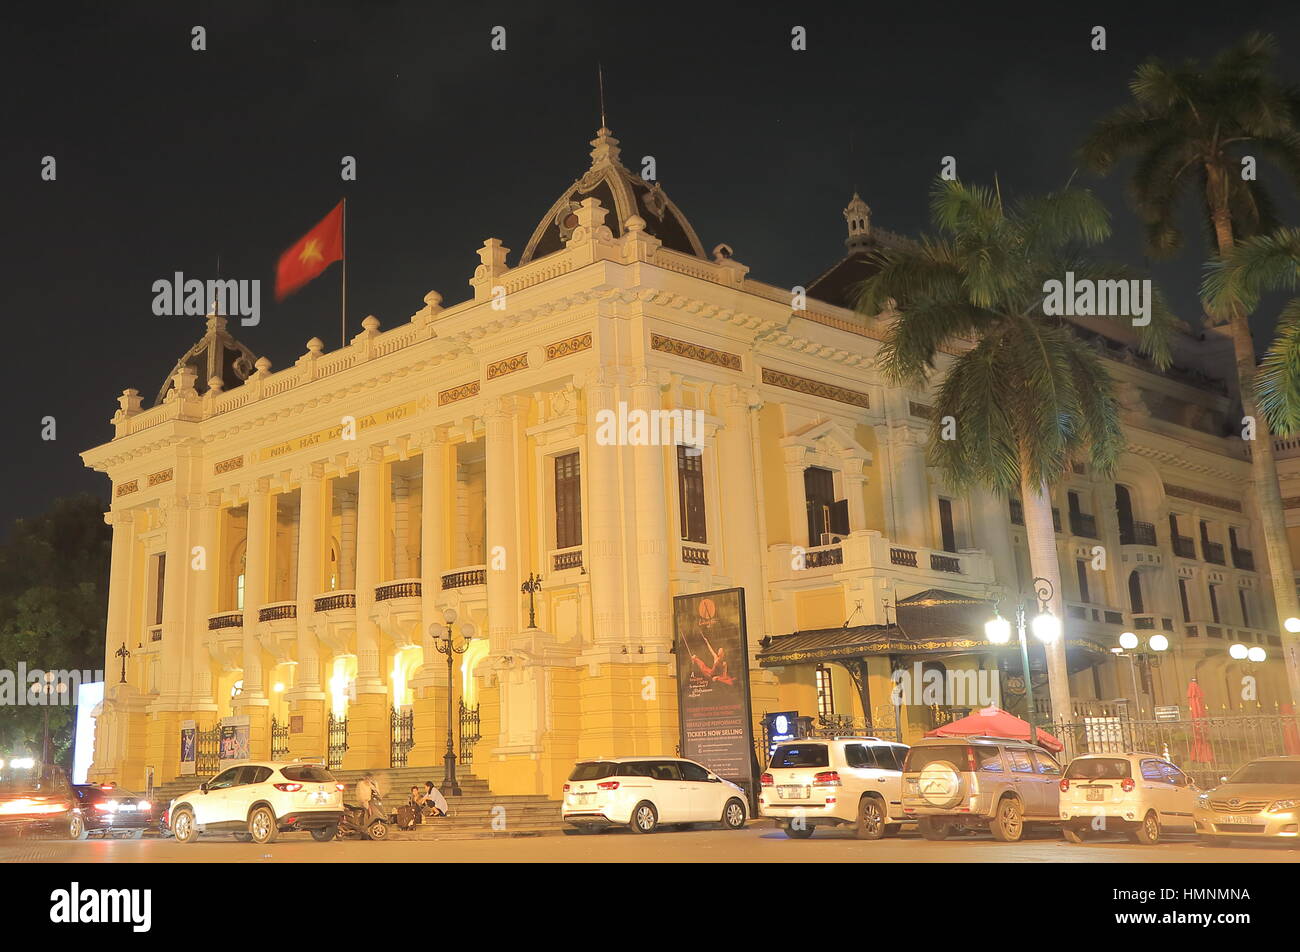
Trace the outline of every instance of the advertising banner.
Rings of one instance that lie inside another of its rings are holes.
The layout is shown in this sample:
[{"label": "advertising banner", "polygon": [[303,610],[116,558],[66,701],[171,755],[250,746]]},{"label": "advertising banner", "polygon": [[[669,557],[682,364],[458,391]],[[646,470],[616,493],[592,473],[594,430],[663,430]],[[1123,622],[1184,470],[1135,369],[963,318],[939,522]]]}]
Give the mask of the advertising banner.
[{"label": "advertising banner", "polygon": [[699,762],[724,779],[741,784],[753,794],[753,726],[751,721],[747,639],[743,588],[734,589],[680,596],[674,598],[674,630],[677,670],[681,757]]},{"label": "advertising banner", "polygon": [[179,774],[183,776],[196,774],[197,758],[196,736],[197,732],[197,723],[192,720],[181,721],[180,730],[180,753]]},{"label": "advertising banner", "polygon": [[222,766],[229,762],[249,759],[250,743],[250,721],[248,715],[222,717],[219,744],[219,756]]}]

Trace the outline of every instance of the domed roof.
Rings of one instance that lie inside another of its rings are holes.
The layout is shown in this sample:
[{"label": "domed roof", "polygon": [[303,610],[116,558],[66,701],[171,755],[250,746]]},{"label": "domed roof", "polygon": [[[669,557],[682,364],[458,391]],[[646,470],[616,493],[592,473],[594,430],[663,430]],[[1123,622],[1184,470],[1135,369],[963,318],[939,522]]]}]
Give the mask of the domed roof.
[{"label": "domed roof", "polygon": [[577,223],[575,213],[584,198],[593,197],[612,213],[606,223],[616,237],[622,235],[625,222],[634,214],[646,221],[645,232],[659,239],[664,247],[705,259],[704,249],[693,228],[657,182],[649,183],[623,166],[619,160],[618,140],[602,125],[592,143],[592,166],[551,207],[532,234],[520,260],[521,265],[562,249]]},{"label": "domed roof", "polygon": [[174,375],[188,365],[195,373],[195,388],[201,394],[205,392],[214,377],[221,380],[223,390],[242,383],[252,374],[257,360],[256,355],[227,331],[227,318],[216,313],[215,310],[206,317],[207,325],[205,335],[177,361],[161,388],[156,401],[156,405],[164,402],[169,391],[174,387]]}]

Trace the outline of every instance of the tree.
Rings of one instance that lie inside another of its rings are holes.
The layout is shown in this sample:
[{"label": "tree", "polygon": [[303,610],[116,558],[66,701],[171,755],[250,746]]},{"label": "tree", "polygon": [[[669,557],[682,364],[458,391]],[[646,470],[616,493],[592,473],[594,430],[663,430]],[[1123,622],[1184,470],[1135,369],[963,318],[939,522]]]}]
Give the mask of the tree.
[{"label": "tree", "polygon": [[[15,521],[8,540],[0,545],[0,668],[16,673],[20,662],[30,670],[98,670],[103,664],[111,534],[103,519],[104,503],[88,494],[56,500],[48,512],[34,518]],[[48,714],[53,760],[64,761],[72,740],[73,708],[66,705],[49,706],[0,706],[0,750],[23,748],[37,754],[41,749]]]},{"label": "tree", "polygon": [[[1295,183],[1300,183],[1300,91],[1273,77],[1274,38],[1256,32],[1216,57],[1207,67],[1192,60],[1175,67],[1154,59],[1140,66],[1129,86],[1134,100],[1100,120],[1080,151],[1085,164],[1101,174],[1109,173],[1124,154],[1137,157],[1130,188],[1138,211],[1146,226],[1148,251],[1155,256],[1173,255],[1182,245],[1175,217],[1181,200],[1193,194],[1202,201],[1216,256],[1228,257],[1238,240],[1271,230],[1275,224],[1270,198],[1255,177],[1257,160],[1270,160]],[[1253,420],[1252,479],[1279,621],[1298,614],[1292,562],[1276,471],[1271,431],[1266,421],[1258,419],[1255,382],[1256,354],[1244,300],[1213,313],[1212,319],[1226,323],[1233,344],[1237,379],[1246,425]],[[1288,637],[1287,670],[1293,701],[1300,703],[1300,666],[1294,638]]]},{"label": "tree", "polygon": [[[955,490],[983,487],[1002,495],[1018,492],[1022,498],[1032,572],[1053,584],[1052,612],[1062,620],[1062,589],[1050,491],[1074,459],[1086,456],[1097,474],[1109,474],[1124,443],[1112,381],[1100,355],[1064,318],[1043,312],[1049,281],[1064,281],[1071,271],[1076,282],[1132,278],[1126,268],[1099,264],[1084,253],[1109,235],[1109,213],[1089,191],[1071,188],[1018,202],[1007,210],[998,190],[940,180],[932,194],[932,217],[938,236],[879,254],[880,270],[864,282],[858,308],[865,313],[897,312],[878,356],[883,375],[895,384],[924,384],[945,363],[930,422],[927,457]],[[1063,636],[1047,646],[1049,689],[1054,718],[1073,718]],[[1140,345],[1161,366],[1168,365],[1167,332],[1173,317],[1155,294],[1149,324],[1138,328]],[[947,418],[955,422],[954,439],[943,438]]]}]

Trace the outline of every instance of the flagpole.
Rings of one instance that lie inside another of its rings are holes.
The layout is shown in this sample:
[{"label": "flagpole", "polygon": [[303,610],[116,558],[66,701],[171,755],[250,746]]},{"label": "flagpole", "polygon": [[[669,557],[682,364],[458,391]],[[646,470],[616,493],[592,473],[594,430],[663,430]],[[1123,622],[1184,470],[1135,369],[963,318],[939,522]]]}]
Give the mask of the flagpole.
[{"label": "flagpole", "polygon": [[342,235],[342,273],[341,306],[341,331],[342,337],[341,346],[347,346],[346,323],[347,281],[346,232],[346,196],[342,201],[341,227]]}]

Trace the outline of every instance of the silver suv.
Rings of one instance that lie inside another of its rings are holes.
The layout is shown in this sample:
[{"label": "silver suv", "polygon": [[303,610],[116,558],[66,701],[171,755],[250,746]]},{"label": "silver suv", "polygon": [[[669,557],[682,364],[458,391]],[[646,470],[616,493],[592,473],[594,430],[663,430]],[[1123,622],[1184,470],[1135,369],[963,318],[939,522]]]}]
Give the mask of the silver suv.
[{"label": "silver suv", "polygon": [[921,834],[928,840],[941,840],[958,829],[986,829],[1000,841],[1019,841],[1028,822],[1060,824],[1060,765],[1046,750],[1025,741],[994,737],[965,738],[928,738],[918,741],[908,752],[903,771],[902,806],[904,815],[917,820]]}]

